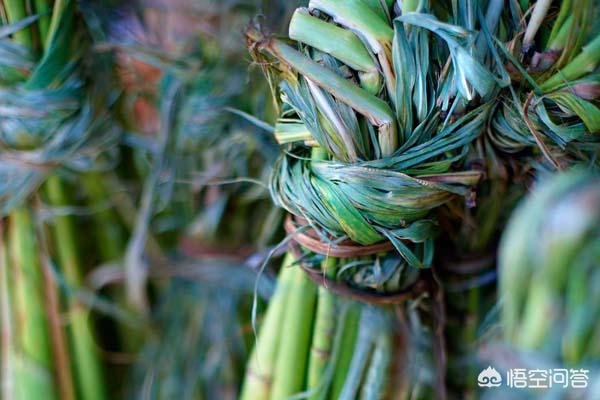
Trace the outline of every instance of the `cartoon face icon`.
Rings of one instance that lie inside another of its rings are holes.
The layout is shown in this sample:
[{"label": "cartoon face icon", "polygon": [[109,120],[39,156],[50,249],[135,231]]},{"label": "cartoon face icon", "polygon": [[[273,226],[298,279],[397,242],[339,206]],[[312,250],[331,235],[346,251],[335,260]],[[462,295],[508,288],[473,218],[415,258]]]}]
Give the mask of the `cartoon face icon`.
[{"label": "cartoon face icon", "polygon": [[486,369],[482,370],[478,376],[477,380],[480,387],[499,387],[502,383],[502,378],[499,372],[494,368],[489,365]]}]

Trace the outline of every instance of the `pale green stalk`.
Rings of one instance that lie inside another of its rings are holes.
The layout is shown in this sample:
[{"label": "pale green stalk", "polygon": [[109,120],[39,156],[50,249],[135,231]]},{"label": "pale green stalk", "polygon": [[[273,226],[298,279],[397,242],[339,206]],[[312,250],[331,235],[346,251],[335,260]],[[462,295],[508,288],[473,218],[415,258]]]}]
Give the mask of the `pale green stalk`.
[{"label": "pale green stalk", "polygon": [[0,219],[0,317],[1,337],[0,358],[1,356],[0,373],[0,390],[1,398],[6,399],[10,399],[14,398],[13,391],[14,393],[14,334],[15,334],[12,322],[11,303],[9,292],[9,274],[8,270],[9,264],[4,225],[4,220]]},{"label": "pale green stalk", "polygon": [[122,257],[126,241],[116,215],[109,207],[111,198],[104,184],[102,175],[96,172],[90,172],[81,177],[81,183],[89,199],[90,208],[94,209],[93,217],[98,241],[97,245],[103,262],[114,261]]},{"label": "pale green stalk", "polygon": [[311,0],[309,3],[309,8],[322,11],[329,15],[339,24],[355,32],[360,37],[367,42],[369,46],[375,54],[382,54],[391,49],[391,44],[393,37],[393,30],[387,21],[383,19],[378,15],[366,4],[361,0]]},{"label": "pale green stalk", "polygon": [[548,41],[549,43],[553,42],[556,37],[559,33],[559,31],[563,29],[563,23],[565,23],[567,18],[572,17],[571,8],[572,0],[562,0],[560,10],[556,20],[553,25]]},{"label": "pale green stalk", "polygon": [[[83,399],[100,400],[106,398],[101,363],[98,357],[96,345],[92,334],[93,330],[88,310],[83,307],[77,299],[69,298],[70,313],[69,326],[70,341],[72,349],[72,357],[79,396]],[[82,267],[77,248],[77,237],[72,216],[55,216],[52,222],[52,227],[59,268],[65,280],[75,291],[81,287],[81,273]],[[60,21],[65,13],[73,11],[74,3],[70,0],[56,0],[53,5],[52,16],[46,37],[41,38],[45,50],[50,51],[50,45],[57,34]],[[66,206],[70,203],[63,183],[57,175],[52,175],[47,179],[45,187],[50,205],[58,207]],[[55,77],[49,76],[39,80],[36,84],[42,87],[49,86]]]},{"label": "pale green stalk", "polygon": [[35,0],[35,13],[41,16],[37,19],[37,24],[41,39],[42,38],[46,38],[48,34],[50,27],[51,17],[50,13],[52,9],[50,0]]},{"label": "pale green stalk", "polygon": [[416,12],[418,8],[420,1],[421,0],[404,0],[402,1],[402,5],[401,9],[403,15],[409,12]]},{"label": "pale green stalk", "polygon": [[[336,296],[325,287],[319,287],[317,309],[312,337],[312,341],[310,357],[308,367],[307,389],[314,392],[310,398],[315,400],[325,398],[328,388],[324,381],[326,368],[330,359],[336,328]],[[337,270],[337,259],[332,257],[326,257],[321,266],[323,272],[327,278],[335,279]],[[326,160],[329,154],[322,148],[316,147],[312,149],[311,160]]]},{"label": "pale green stalk", "polygon": [[555,51],[555,52],[563,50],[567,42],[568,36],[569,38],[569,33],[572,27],[574,19],[570,14],[564,22],[553,39],[549,43],[548,47],[548,51]]},{"label": "pale green stalk", "polygon": [[361,0],[366,4],[375,12],[382,18],[388,21],[391,21],[390,9],[396,0]]},{"label": "pale green stalk", "polygon": [[279,120],[275,126],[275,130],[274,134],[276,141],[280,144],[284,144],[291,143],[299,141],[313,141],[313,136],[303,123],[296,121],[291,121]]},{"label": "pale green stalk", "polygon": [[298,267],[293,267],[293,274],[289,288],[289,294],[282,324],[279,333],[281,337],[277,357],[271,396],[272,400],[285,399],[303,390],[305,386],[308,357],[310,350],[311,335],[313,323],[317,293],[316,285],[309,279],[304,271]]},{"label": "pale green stalk", "polygon": [[398,145],[398,137],[394,114],[387,103],[330,70],[320,65],[284,43],[275,39],[269,39],[262,43],[263,48],[277,58],[290,66],[322,88],[363,115],[372,123],[379,128],[379,138],[382,155],[387,156],[392,154]]},{"label": "pale green stalk", "polygon": [[48,324],[45,305],[46,301],[42,271],[38,256],[39,252],[35,230],[35,225],[29,209],[24,207],[13,210],[10,216],[9,240],[11,253],[10,268],[13,296],[12,302],[14,306],[13,319],[15,323],[14,358],[14,387],[15,399],[54,399],[56,394],[53,379],[53,359],[50,345]]},{"label": "pale green stalk", "polygon": [[271,299],[253,350],[248,360],[248,364],[244,381],[240,395],[240,400],[269,400],[279,345],[282,336],[279,330],[282,325],[286,311],[289,297],[291,281],[294,275],[294,270],[291,266],[294,257],[287,253],[279,274],[276,291]]},{"label": "pale green stalk", "polygon": [[[69,297],[69,329],[74,370],[78,385],[79,398],[93,400],[101,400],[106,398],[102,369],[93,335],[93,325],[89,315],[89,311],[75,298]],[[82,267],[78,253],[77,242],[78,242],[72,217],[67,215],[53,217],[51,226],[53,231],[53,242],[57,253],[56,257],[66,283],[76,291],[81,287],[81,275]],[[64,207],[70,205],[63,183],[57,175],[53,175],[46,181],[46,190],[49,202],[53,207]]]},{"label": "pale green stalk", "polygon": [[546,92],[549,92],[564,84],[579,78],[595,70],[600,61],[600,35],[599,35],[584,47],[583,47],[581,52],[568,64],[546,81],[539,86]]},{"label": "pale green stalk", "polygon": [[[12,302],[13,308],[12,319],[15,323],[15,339],[12,344],[13,386],[15,399],[54,398],[56,394],[53,378],[53,367],[47,316],[45,312],[46,296],[41,266],[38,257],[38,250],[34,224],[29,208],[23,207],[12,211],[9,218],[10,226],[8,238],[11,254],[9,271],[12,284]],[[27,17],[25,1],[8,0],[3,2],[8,24],[16,23]],[[29,49],[33,48],[32,31],[28,28],[16,32],[13,36],[14,41]]]},{"label": "pale green stalk", "polygon": [[335,370],[330,395],[330,399],[339,399],[345,384],[351,364],[358,335],[361,314],[360,307],[356,304],[350,304],[345,319],[340,329],[344,332],[342,339],[342,343],[340,347],[340,353],[338,358],[335,362]]},{"label": "pale green stalk", "polygon": [[298,8],[293,15],[289,25],[289,38],[308,45],[331,55],[358,72],[361,86],[373,94],[378,94],[381,87],[381,81],[378,67],[373,58],[360,39],[352,32],[310,15],[306,9]]},{"label": "pale green stalk", "polygon": [[550,317],[554,310],[558,308],[556,294],[549,286],[547,281],[538,277],[538,280],[534,277],[528,289],[527,303],[521,319],[521,323],[518,330],[518,335],[515,342],[518,345],[528,349],[537,349],[542,347],[546,339],[554,321]]},{"label": "pale green stalk", "polygon": [[[21,0],[5,0],[3,3],[7,18],[10,24],[14,24],[27,17],[26,9],[26,5],[25,1]],[[33,48],[32,34],[30,29],[22,29],[14,33],[13,38],[15,42],[20,44],[27,48]]]},{"label": "pale green stalk", "polygon": [[[307,390],[314,390],[314,394],[309,398],[313,400],[324,399],[330,387],[324,383],[326,369],[331,361],[331,355],[336,329],[336,315],[337,311],[336,302],[336,295],[324,287],[319,287],[317,310],[308,370],[308,377]],[[331,279],[335,279],[337,268],[337,258],[329,257],[321,264],[325,275]]]},{"label": "pale green stalk", "polygon": [[553,0],[538,0],[535,5],[530,18],[523,40],[523,47],[526,49],[530,48],[533,43],[534,39],[546,16]]},{"label": "pale green stalk", "polygon": [[[96,233],[97,244],[101,262],[115,262],[123,257],[126,242],[126,238],[120,224],[116,214],[112,208],[106,208],[110,206],[111,197],[105,186],[105,184],[102,174],[95,172],[91,172],[82,176],[81,183],[88,196],[90,206],[95,211],[92,216]],[[127,324],[119,324],[118,327],[119,336],[124,349],[129,352],[134,352],[138,350],[143,343],[142,333],[140,329],[134,326]],[[117,288],[114,295],[120,304],[126,304],[126,299],[122,288]]]},{"label": "pale green stalk", "polygon": [[372,52],[376,54],[384,76],[387,90],[392,103],[395,107],[396,102],[395,95],[396,80],[393,67],[392,58],[392,44],[394,32],[388,21],[382,18],[365,3],[361,0],[311,0],[309,3],[309,8],[314,8],[322,11],[328,14],[339,24],[353,31],[368,44]]}]

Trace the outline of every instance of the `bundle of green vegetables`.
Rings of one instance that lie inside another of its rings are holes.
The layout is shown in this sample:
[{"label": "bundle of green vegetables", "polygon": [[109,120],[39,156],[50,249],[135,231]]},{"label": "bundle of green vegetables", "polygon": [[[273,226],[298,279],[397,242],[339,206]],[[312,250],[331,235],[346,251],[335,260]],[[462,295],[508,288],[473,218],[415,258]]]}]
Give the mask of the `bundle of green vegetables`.
[{"label": "bundle of green vegetables", "polygon": [[[497,309],[497,294],[493,287],[496,275],[494,257],[499,239],[516,203],[527,190],[531,180],[541,173],[546,173],[580,163],[591,165],[597,164],[598,146],[598,98],[598,40],[599,26],[597,19],[600,4],[595,1],[522,1],[500,4],[497,13],[501,16],[494,40],[507,72],[511,79],[511,86],[500,92],[486,135],[473,147],[471,156],[474,161],[485,166],[487,178],[477,191],[478,205],[474,213],[464,212],[465,217],[460,227],[462,235],[444,253],[449,265],[442,277],[447,293],[449,372],[451,385],[463,385],[471,393],[477,393],[476,383],[472,378],[482,369],[475,354],[482,336],[487,330]],[[470,367],[471,374],[464,375],[464,367]],[[457,330],[457,326],[467,326],[465,330]]]},{"label": "bundle of green vegetables", "polygon": [[[562,366],[597,370],[600,350],[597,329],[600,195],[597,176],[600,123],[600,2],[593,0],[439,0],[311,0],[292,14],[285,39],[271,34],[255,20],[245,33],[251,56],[268,79],[248,79],[240,27],[262,6],[267,18],[287,24],[294,2],[246,0],[160,0],[148,1],[0,0],[0,305],[2,398],[102,399],[117,396],[171,398],[236,398],[245,362],[241,399],[420,399],[476,396],[478,365],[473,354],[486,324],[483,320],[500,298],[502,339],[516,355]],[[98,349],[108,344],[110,350],[140,354],[126,383],[109,387]],[[286,230],[288,247],[274,292],[264,275],[253,286],[251,268],[267,265],[268,245]],[[98,339],[93,306],[122,317],[118,324],[102,322],[111,333]],[[547,179],[513,215],[503,235],[510,214],[533,180]],[[88,281],[114,299],[105,303],[82,282],[91,265],[100,264]],[[498,293],[494,290],[496,253],[501,234]],[[545,176],[575,164],[584,164],[550,179]],[[79,234],[90,230],[93,243],[84,243]],[[264,316],[257,311],[271,295]],[[247,361],[246,345],[255,346]]]},{"label": "bundle of green vegetables", "polygon": [[[289,287],[287,301],[284,295],[271,301],[248,371],[241,397],[281,399],[305,390],[316,398],[337,398],[332,379],[321,373],[325,365],[337,371],[343,382],[342,398],[380,398],[391,389],[384,378],[391,367],[391,359],[382,359],[377,355],[388,353],[383,342],[373,342],[367,350],[350,340],[343,346],[352,356],[352,368],[331,356],[334,337],[354,338],[360,329],[330,317],[339,314],[340,300],[327,287],[333,283],[382,297],[418,287],[419,270],[433,266],[434,239],[439,229],[435,216],[451,217],[442,206],[461,199],[469,205],[474,205],[471,187],[481,179],[481,172],[464,166],[470,145],[480,136],[491,113],[494,98],[507,81],[502,78],[502,68],[489,31],[497,22],[499,15],[484,18],[478,3],[402,2],[354,1],[310,1],[308,8],[297,8],[288,28],[292,43],[273,37],[256,25],[246,31],[254,61],[264,69],[274,90],[279,82],[280,118],[274,133],[279,143],[287,145],[276,166],[271,179],[271,194],[276,204],[292,214],[287,225],[291,241],[298,241],[300,249],[283,264],[279,285]],[[295,263],[328,278],[319,290]],[[429,310],[430,333],[435,330],[434,312]],[[371,330],[381,333],[381,325],[372,324]],[[393,329],[383,334],[389,344]],[[281,324],[282,336],[273,330]],[[431,299],[433,293],[419,293]],[[492,12],[498,2],[490,2]]]},{"label": "bundle of green vegetables", "polygon": [[81,253],[71,207],[75,205],[71,183],[79,180],[81,172],[111,165],[120,130],[112,124],[107,111],[113,100],[109,85],[92,85],[90,79],[108,79],[103,61],[90,53],[90,41],[84,25],[76,13],[75,0],[40,1],[5,0],[0,3],[0,193],[0,209],[3,214],[0,253],[2,276],[2,397],[19,399],[50,398],[72,399],[77,398],[104,399],[107,392],[90,314],[81,289],[85,263]]},{"label": "bundle of green vegetables", "polygon": [[[552,369],[566,370],[575,373],[583,371],[586,386],[573,386],[568,378],[565,385],[551,385],[543,394],[549,397],[593,399],[599,395],[593,383],[598,373],[600,327],[597,321],[599,300],[597,290],[599,275],[600,250],[598,205],[600,200],[598,173],[579,167],[555,175],[545,175],[527,198],[519,206],[512,216],[502,239],[499,255],[499,302],[501,311],[499,325],[500,337],[493,336],[494,343],[488,341],[482,353],[486,361],[501,369],[524,368],[552,371]],[[518,395],[528,398],[532,393],[522,389]]]},{"label": "bundle of green vegetables", "polygon": [[[597,176],[583,169],[574,169],[568,172],[549,177],[535,188],[531,195],[515,212],[504,235],[500,252],[500,296],[502,304],[502,327],[507,341],[519,349],[541,352],[549,358],[574,366],[587,361],[597,361],[600,357],[599,336],[600,330],[597,319],[599,301],[597,288],[599,276],[598,266],[600,261],[599,218],[600,193]],[[526,238],[536,237],[534,243]]]},{"label": "bundle of green vegetables", "polygon": [[[456,269],[455,277],[470,268],[480,268],[487,254],[481,252],[487,237],[487,246],[494,250],[498,234],[504,230],[516,202],[524,193],[532,177],[574,164],[597,165],[598,151],[598,101],[600,93],[598,89],[598,43],[599,26],[597,22],[600,3],[593,1],[542,1],[532,2],[527,1],[505,5],[497,34],[498,50],[506,57],[505,66],[511,77],[511,90],[502,92],[490,123],[487,137],[475,148],[487,165],[489,179],[478,191],[478,209],[473,219],[467,218],[462,225],[468,227],[463,243],[473,243],[471,261]],[[464,376],[461,372],[465,365],[471,366],[472,373],[467,377],[473,390],[477,389],[472,377],[483,367],[474,355],[482,336],[490,326],[483,319],[492,320],[497,308],[497,297],[513,298],[508,288],[518,284],[516,275],[512,276],[515,282],[503,281],[499,295],[489,284],[495,272],[492,264],[475,280],[471,279],[458,284],[450,280],[445,287],[449,289],[454,286],[469,288],[465,296],[449,294],[447,304],[462,305],[462,312],[448,311],[450,320],[459,318],[470,327],[466,336],[456,335],[452,327],[448,327],[449,335],[457,337],[454,345],[449,343],[450,363],[457,365],[454,383]],[[507,267],[516,272],[522,264]],[[541,317],[545,313],[537,308],[536,312]],[[554,341],[549,347],[560,348]],[[568,273],[563,279],[572,280]],[[534,369],[541,365],[529,364]],[[505,254],[512,250],[504,247]]]},{"label": "bundle of green vegetables", "polygon": [[503,151],[518,154],[536,149],[534,153],[543,155],[547,164],[554,168],[562,168],[573,162],[587,162],[595,160],[599,147],[597,134],[600,130],[600,109],[597,102],[600,97],[600,83],[597,69],[600,61],[600,25],[598,21],[600,6],[595,0],[554,2],[547,0],[540,0],[533,3],[526,1],[514,4],[506,11],[501,32],[497,40],[504,43],[500,47],[507,59],[507,69],[511,74],[514,90],[503,94],[494,115],[490,137],[495,146]]},{"label": "bundle of green vegetables", "polygon": [[[438,250],[446,251],[437,263],[445,264],[454,257],[490,257],[483,274],[468,282],[458,282],[454,287],[468,289],[467,313],[476,316],[473,325],[459,341],[471,341],[466,350],[475,348],[479,320],[494,303],[489,296],[481,296],[478,287],[494,281],[494,247],[515,200],[523,193],[531,172],[559,168],[577,162],[594,163],[597,157],[597,69],[598,2],[534,2],[475,1],[457,2],[410,1],[310,1],[306,8],[297,9],[289,25],[289,41],[274,38],[257,25],[246,32],[254,60],[265,72],[279,99],[280,118],[274,134],[279,143],[288,146],[277,164],[270,183],[274,202],[292,215],[286,227],[292,241],[299,243],[294,263],[327,277],[317,296],[305,277],[303,301],[285,306],[284,328],[302,316],[306,322],[291,331],[305,331],[296,348],[320,342],[319,322],[324,308],[331,310],[332,294],[326,287],[337,281],[366,292],[391,293],[412,287],[419,278],[411,272],[434,264],[433,242],[440,225],[454,248],[438,242]],[[311,359],[304,364],[293,358],[296,380],[283,390],[280,376],[289,376],[278,355],[276,365],[267,364],[259,375],[260,356],[251,361],[247,383],[259,378],[265,391],[262,398],[281,398],[303,390],[316,391],[321,396],[330,396],[330,387],[311,382]],[[257,342],[256,354],[286,354],[293,342],[263,344],[260,336],[269,329],[268,318]],[[473,198],[469,188],[482,181],[482,170],[488,174],[478,191],[481,206],[472,215],[468,208]],[[460,294],[454,299],[460,313],[466,312]],[[460,230],[466,239],[459,243],[452,238]],[[467,208],[456,200],[466,196]],[[254,393],[246,384],[243,394]],[[283,307],[274,301],[269,308]]]}]

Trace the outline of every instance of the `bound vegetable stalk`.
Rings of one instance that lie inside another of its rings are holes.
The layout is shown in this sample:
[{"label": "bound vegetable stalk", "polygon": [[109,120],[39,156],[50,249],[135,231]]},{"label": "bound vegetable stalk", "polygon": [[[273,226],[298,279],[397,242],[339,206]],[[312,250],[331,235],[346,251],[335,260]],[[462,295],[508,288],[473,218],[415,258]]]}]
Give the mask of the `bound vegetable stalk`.
[{"label": "bound vegetable stalk", "polygon": [[[75,296],[81,284],[82,265],[79,258],[75,229],[71,216],[53,214],[49,224],[52,229],[49,240],[43,226],[38,220],[40,199],[46,200],[50,207],[64,207],[70,205],[69,192],[59,175],[46,176],[58,165],[81,169],[91,165],[98,154],[114,143],[115,129],[105,126],[106,117],[94,102],[105,101],[101,96],[87,97],[80,59],[85,49],[85,36],[75,17],[75,2],[70,0],[44,1],[6,0],[2,2],[0,44],[3,52],[0,61],[2,154],[0,200],[2,212],[10,215],[5,219],[8,233],[3,232],[3,260],[6,267],[3,277],[13,284],[5,298],[4,321],[18,321],[9,325],[15,329],[8,334],[2,353],[12,361],[3,365],[2,376],[6,398],[71,398],[103,399],[105,394],[100,362],[92,335],[93,328],[85,306]],[[62,324],[58,282],[62,282],[61,289],[66,288],[69,320],[65,332]],[[59,281],[53,271],[53,263],[57,266]],[[35,190],[42,184],[41,194]]]},{"label": "bound vegetable stalk", "polygon": [[600,300],[597,288],[600,281],[600,207],[600,181],[597,175],[579,167],[567,172],[544,178],[513,215],[503,237],[499,258],[500,277],[499,288],[502,305],[502,327],[505,342],[517,350],[536,353],[550,363],[578,368],[600,357],[600,326],[598,322]]},{"label": "bound vegetable stalk", "polygon": [[[428,2],[403,2],[402,11],[392,1],[312,0],[307,8],[296,9],[289,28],[290,42],[274,38],[255,24],[246,31],[249,48],[274,89],[278,83],[280,118],[275,128],[275,138],[288,147],[278,160],[271,179],[271,194],[275,203],[290,214],[285,226],[294,243],[296,285],[288,289],[287,297],[279,295],[270,303],[267,318],[256,342],[255,354],[266,354],[269,362],[251,359],[241,397],[247,399],[283,399],[302,392],[312,398],[380,398],[391,389],[385,375],[390,371],[391,328],[365,324],[364,308],[340,314],[340,299],[331,290],[365,301],[389,304],[400,300],[399,293],[419,292],[419,270],[432,266],[434,241],[438,228],[434,211],[450,201],[464,197],[472,204],[471,187],[479,181],[480,172],[462,170],[468,146],[480,134],[501,80],[494,76],[487,65],[473,54],[488,54],[491,43],[489,35],[479,46],[473,32],[485,19],[472,20],[477,4],[454,9],[441,3],[431,7]],[[281,338],[275,342],[271,315],[281,309]],[[311,279],[323,284],[317,295],[315,312],[315,288],[298,266],[306,270]],[[337,354],[335,343],[338,337],[342,344]],[[347,316],[343,319],[330,317],[335,314]],[[303,353],[311,345],[312,353]]]},{"label": "bound vegetable stalk", "polygon": [[[599,82],[598,77],[598,22],[599,3],[595,1],[539,1],[516,2],[507,8],[501,1],[495,12],[491,1],[487,14],[501,16],[495,32],[490,28],[491,34],[497,35],[496,41],[499,56],[505,59],[505,67],[512,83],[510,89],[500,93],[500,101],[492,117],[489,136],[479,139],[480,145],[477,150],[481,159],[488,165],[488,184],[479,189],[477,213],[474,217],[482,222],[480,232],[467,231],[466,239],[460,240],[460,244],[475,241],[476,246],[487,242],[495,247],[497,240],[491,233],[503,230],[514,202],[521,197],[530,170],[544,170],[560,168],[579,162],[596,163],[599,142],[597,134]],[[485,315],[487,303],[492,308],[496,297],[489,285],[493,282],[493,260],[490,260],[490,268],[469,281],[467,287],[480,282],[487,289],[469,288],[470,298],[459,293],[453,295],[448,301],[449,306],[467,301],[471,312],[455,311],[448,320],[466,317],[467,328],[460,331],[470,336],[458,336],[456,355],[449,349],[449,364],[457,365],[452,382],[459,382],[461,378],[467,378],[475,390],[478,384],[468,378],[471,374],[465,374],[465,359],[472,361],[474,375],[482,368],[472,356],[472,346],[478,338],[472,334],[476,324],[477,315]],[[468,342],[473,344],[460,354],[460,349]],[[476,253],[477,263],[481,265],[481,254]],[[457,332],[449,325],[448,333]],[[498,172],[502,172],[503,178],[498,180]]]},{"label": "bound vegetable stalk", "polygon": [[[508,46],[499,46],[507,59],[507,68],[514,82],[514,91],[505,93],[493,119],[491,134],[492,141],[498,148],[513,153],[530,148],[538,150],[534,157],[541,154],[551,168],[562,168],[577,162],[594,160],[599,147],[600,116],[598,101],[600,97],[600,79],[598,73],[600,58],[600,46],[599,23],[600,4],[595,0],[553,2],[546,0],[540,0],[528,6],[510,8],[510,18],[503,19],[504,35],[503,40]],[[531,9],[525,29],[519,20]]]}]

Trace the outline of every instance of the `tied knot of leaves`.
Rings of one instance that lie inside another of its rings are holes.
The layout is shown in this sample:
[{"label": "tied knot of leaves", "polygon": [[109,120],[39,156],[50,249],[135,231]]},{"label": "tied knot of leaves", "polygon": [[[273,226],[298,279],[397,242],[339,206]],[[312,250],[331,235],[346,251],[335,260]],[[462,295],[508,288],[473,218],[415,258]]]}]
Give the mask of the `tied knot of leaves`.
[{"label": "tied knot of leaves", "polygon": [[[109,120],[108,109],[115,98],[107,83],[97,79],[101,77],[109,79],[107,64],[100,57],[92,56],[95,66],[84,65],[82,56],[91,54],[88,39],[74,17],[74,2],[67,1],[61,10],[53,10],[52,23],[44,37],[42,19],[50,15],[37,14],[0,26],[0,212],[5,213],[19,204],[42,183],[47,175],[56,167],[65,167],[79,171],[102,167],[99,163],[111,163],[114,156],[114,149],[120,134],[120,129]],[[87,74],[94,74],[97,82],[94,86],[88,84]]]},{"label": "tied knot of leaves", "polygon": [[280,144],[289,144],[289,149],[279,159],[271,179],[271,194],[277,205],[306,220],[324,242],[335,244],[347,239],[364,246],[389,240],[407,264],[420,268],[430,266],[437,227],[435,212],[440,206],[463,196],[469,206],[473,201],[473,187],[481,178],[481,171],[465,170],[464,165],[469,146],[482,132],[491,113],[495,96],[509,82],[500,75],[501,63],[492,56],[493,41],[488,31],[477,32],[478,24],[486,22],[481,10],[457,10],[452,23],[443,21],[421,1],[401,11],[388,2],[312,0],[307,8],[296,9],[289,26],[290,42],[275,38],[255,23],[247,31],[248,46],[256,64],[262,68],[274,91],[279,87],[280,118],[275,128],[275,137]]},{"label": "tied knot of leaves", "polygon": [[294,215],[305,218],[317,232],[322,240],[332,245],[347,238],[361,245],[369,245],[388,239],[400,254],[411,266],[422,268],[430,265],[432,245],[437,229],[437,224],[430,211],[459,196],[469,196],[472,186],[480,179],[480,173],[475,171],[435,174],[425,174],[412,176],[392,168],[386,168],[380,165],[384,160],[373,162],[347,163],[323,160],[309,160],[286,154],[279,159],[271,180],[271,193],[276,204]]}]

